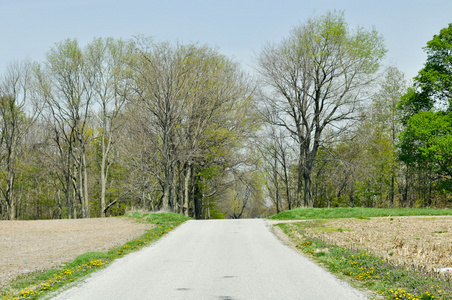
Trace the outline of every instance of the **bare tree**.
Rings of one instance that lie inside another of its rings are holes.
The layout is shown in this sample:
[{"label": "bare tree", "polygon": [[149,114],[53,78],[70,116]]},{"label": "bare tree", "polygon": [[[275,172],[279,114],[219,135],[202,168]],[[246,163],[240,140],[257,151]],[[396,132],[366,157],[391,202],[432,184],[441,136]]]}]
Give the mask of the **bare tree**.
[{"label": "bare tree", "polygon": [[100,201],[101,205],[100,210],[101,217],[105,217],[107,204],[106,203],[106,192],[109,169],[111,162],[111,151],[115,141],[117,131],[122,124],[120,114],[125,103],[130,94],[132,81],[128,67],[128,62],[132,56],[134,48],[132,43],[110,38],[104,39],[98,38],[88,45],[85,52],[85,67],[89,86],[93,93],[94,100],[100,107],[98,111],[95,115],[100,123],[99,130],[100,150],[100,176],[101,190]]},{"label": "bare tree", "polygon": [[[189,208],[190,190],[203,186],[193,181],[203,181],[201,173],[203,169],[208,169],[208,152],[215,148],[218,156],[224,144],[231,141],[233,136],[244,128],[246,113],[239,117],[240,105],[249,102],[249,91],[237,64],[234,63],[210,48],[193,44],[172,46],[165,43],[155,44],[146,39],[137,41],[139,55],[135,64],[136,93],[137,103],[145,110],[149,112],[147,121],[150,125],[156,138],[154,145],[162,172],[158,176],[161,183],[163,209],[177,211],[188,214]],[[200,190],[194,199],[194,214],[200,217],[202,209],[202,198],[196,197],[204,194]],[[176,193],[175,185],[183,186],[184,193]]]},{"label": "bare tree", "polygon": [[[294,163],[292,158],[293,152],[292,146],[285,135],[284,132],[275,126],[270,125],[265,133],[266,137],[262,138],[260,147],[261,154],[264,161],[264,167],[267,177],[267,189],[270,194],[270,199],[275,203],[276,213],[286,209],[292,209],[293,204],[290,168]],[[284,199],[286,202],[286,206],[284,206]],[[281,192],[282,189],[284,193]]]},{"label": "bare tree", "polygon": [[137,100],[141,107],[149,112],[149,118],[148,122],[152,125],[155,135],[158,139],[154,146],[158,154],[161,173],[158,177],[163,190],[162,205],[163,210],[175,210],[174,196],[174,180],[177,157],[178,142],[176,138],[176,129],[182,122],[182,118],[185,107],[185,101],[190,91],[189,83],[192,75],[189,71],[189,67],[186,63],[191,53],[184,47],[180,45],[173,47],[166,43],[156,44],[145,38],[137,41],[139,56],[134,64],[136,92]]},{"label": "bare tree", "polygon": [[378,133],[385,137],[389,140],[393,150],[388,153],[384,153],[381,157],[389,157],[388,162],[391,167],[391,179],[390,190],[388,200],[388,206],[390,207],[394,205],[397,182],[397,169],[401,169],[397,165],[397,155],[396,151],[397,137],[402,129],[401,115],[398,106],[403,95],[407,89],[406,81],[403,72],[394,67],[388,67],[385,71],[383,79],[379,85],[379,89],[376,94],[372,96],[371,116],[370,121],[372,130],[376,136]]},{"label": "bare tree", "polygon": [[[242,99],[248,97],[249,89],[237,64],[215,51],[205,46],[199,47],[192,45],[188,47],[191,53],[190,64],[190,71],[192,75],[190,85],[191,91],[186,100],[186,106],[181,126],[177,129],[178,137],[181,141],[181,161],[184,168],[184,194],[183,213],[188,216],[189,206],[189,190],[193,183],[190,179],[194,170],[206,165],[208,152],[213,147],[221,148],[222,140],[221,130],[225,130],[232,111],[236,109]],[[235,134],[230,130],[231,137]]]},{"label": "bare tree", "polygon": [[32,78],[32,64],[27,62],[9,64],[6,74],[0,84],[0,168],[5,176],[0,178],[6,183],[0,186],[1,191],[6,203],[7,217],[11,220],[16,219],[16,213],[18,197],[15,191],[17,168],[21,153],[23,153],[22,145],[25,137],[30,127],[40,114],[41,108],[33,91]]},{"label": "bare tree", "polygon": [[[69,219],[71,215],[70,210],[73,210],[73,217],[77,218],[76,203],[77,198],[81,204],[83,217],[90,217],[89,207],[87,165],[86,156],[87,144],[92,135],[88,129],[89,114],[94,92],[89,84],[93,79],[88,77],[94,75],[85,69],[84,55],[76,40],[69,39],[58,44],[48,52],[45,70],[38,70],[39,83],[41,95],[47,104],[47,108],[53,124],[54,140],[61,157],[64,162],[62,171],[65,179],[63,183],[65,192]],[[71,202],[71,190],[73,193]]]},{"label": "bare tree", "polygon": [[318,149],[328,137],[324,134],[327,128],[333,133],[338,134],[345,130],[356,117],[357,109],[362,99],[362,93],[372,80],[374,75],[385,52],[381,36],[373,29],[368,31],[361,28],[350,31],[341,13],[329,13],[322,17],[310,19],[305,23],[293,29],[290,36],[277,45],[268,44],[262,51],[259,57],[259,71],[265,84],[273,92],[267,94],[265,101],[267,110],[277,117],[274,123],[287,129],[299,146],[299,171],[297,193],[297,202],[301,205],[301,195],[304,194],[304,206],[313,206],[313,200],[311,196],[311,177]]},{"label": "bare tree", "polygon": [[119,151],[119,163],[127,169],[127,181],[123,183],[125,189],[129,191],[138,199],[140,208],[145,209],[158,210],[161,205],[161,187],[159,179],[161,174],[160,173],[159,154],[156,150],[156,145],[158,145],[158,138],[155,132],[153,125],[149,120],[154,117],[148,110],[142,109],[141,103],[128,102],[125,106],[122,116],[125,126],[121,126],[119,130],[117,147]]}]

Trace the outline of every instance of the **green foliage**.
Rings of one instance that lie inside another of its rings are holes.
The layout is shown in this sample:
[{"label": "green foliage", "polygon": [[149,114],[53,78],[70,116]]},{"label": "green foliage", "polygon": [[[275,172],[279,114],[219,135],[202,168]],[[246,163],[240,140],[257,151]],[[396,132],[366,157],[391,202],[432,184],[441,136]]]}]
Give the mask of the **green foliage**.
[{"label": "green foliage", "polygon": [[450,106],[452,97],[452,22],[448,27],[441,29],[440,34],[434,36],[432,40],[428,42],[424,49],[427,55],[427,60],[423,69],[419,71],[418,75],[414,79],[414,87],[406,93],[401,103],[400,107],[404,112],[407,118],[419,112],[436,109],[449,111],[452,107]]},{"label": "green foliage", "polygon": [[424,172],[440,193],[448,193],[452,191],[450,181],[452,174],[452,93],[452,22],[448,27],[441,29],[440,33],[434,36],[424,49],[427,54],[427,60],[425,66],[414,79],[414,86],[404,96],[400,104],[400,108],[404,115],[403,119],[405,128],[400,137],[400,159],[410,167],[414,167],[420,172]]},{"label": "green foliage", "polygon": [[408,119],[406,127],[400,138],[401,141],[400,146],[401,151],[400,158],[406,163],[420,168],[429,167],[431,171],[442,176],[452,176],[452,115],[441,112],[430,112],[419,112]]},{"label": "green foliage", "polygon": [[222,213],[219,211],[215,209],[211,209],[210,212],[210,219],[224,219],[226,218],[224,213]]},{"label": "green foliage", "polygon": [[14,129],[4,125],[13,125],[18,127],[21,126],[29,121],[27,117],[23,107],[18,107],[17,101],[13,96],[5,95],[0,95],[0,121],[4,130],[2,131],[0,136],[4,136],[6,134],[12,134],[9,132]]},{"label": "green foliage", "polygon": [[417,93],[415,88],[411,87],[407,89],[407,91],[402,97],[399,106],[400,111],[401,110],[403,115],[402,118],[403,123],[406,124],[407,120],[412,116],[417,113],[421,111],[426,111],[432,109],[434,105],[433,99],[426,97],[420,93]]},{"label": "green foliage", "polygon": [[367,30],[359,27],[355,30],[351,30],[345,20],[344,13],[335,11],[319,17],[309,19],[306,23],[301,26],[294,28],[291,33],[292,45],[292,49],[286,49],[284,54],[290,54],[291,50],[295,50],[295,54],[302,57],[309,57],[312,61],[313,67],[318,64],[319,69],[324,69],[335,68],[334,64],[336,59],[347,59],[353,65],[360,66],[359,74],[371,74],[378,70],[380,65],[380,61],[386,52],[381,35],[375,29]]},{"label": "green foliage", "polygon": [[345,208],[299,208],[283,212],[279,214],[271,216],[269,219],[285,220],[312,219],[350,218],[382,217],[389,216],[393,216],[436,215],[452,215],[452,209],[426,209],[418,208],[420,209],[404,208],[394,209],[372,208],[366,208],[360,207],[352,208],[349,207]]},{"label": "green foliage", "polygon": [[[424,49],[427,54],[427,60],[424,68],[419,73],[415,80],[417,86],[422,91],[418,94],[431,100],[430,102],[434,101],[436,105],[446,106],[448,111],[452,109],[451,105],[452,97],[452,22],[448,27],[441,29],[439,34],[434,36],[432,40],[428,42],[426,47]],[[426,109],[431,109],[431,107],[426,107]]]}]

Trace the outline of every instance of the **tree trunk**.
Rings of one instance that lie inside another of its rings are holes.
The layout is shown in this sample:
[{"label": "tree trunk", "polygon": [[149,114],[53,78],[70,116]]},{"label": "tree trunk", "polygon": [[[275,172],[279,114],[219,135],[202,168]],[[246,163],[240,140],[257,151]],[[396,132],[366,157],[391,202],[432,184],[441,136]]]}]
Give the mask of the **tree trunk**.
[{"label": "tree trunk", "polygon": [[310,171],[306,170],[305,170],[303,174],[304,184],[304,206],[307,207],[313,207],[312,203],[311,190],[311,180]]},{"label": "tree trunk", "polygon": [[297,188],[296,203],[296,207],[301,207],[301,203],[303,187],[303,170],[304,166],[303,166],[300,161],[298,168],[298,173]]},{"label": "tree trunk", "polygon": [[297,189],[296,202],[296,206],[301,208],[303,187],[303,182],[305,170],[305,156],[306,150],[304,147],[304,143],[300,143],[299,148],[299,153],[298,172]]},{"label": "tree trunk", "polygon": [[163,198],[162,209],[165,211],[172,211],[173,209],[173,195],[172,191],[173,183],[173,175],[174,177],[173,171],[169,163],[169,162],[166,163],[165,172],[165,177],[163,187]]},{"label": "tree trunk", "polygon": [[191,175],[192,171],[191,168],[191,163],[189,162],[188,161],[185,165],[185,169],[184,188],[184,195],[183,214],[186,216],[190,215],[189,214],[189,192]]},{"label": "tree trunk", "polygon": [[286,191],[286,195],[288,204],[288,209],[291,210],[292,208],[292,200],[290,196],[289,175],[288,177],[288,175],[286,161],[284,156],[283,164],[284,180],[284,182]]},{"label": "tree trunk", "polygon": [[163,187],[163,198],[162,209],[165,211],[172,211],[173,205],[172,193],[173,179],[173,171],[171,149],[169,133],[169,125],[165,124],[163,131],[163,138],[162,153],[164,178]]},{"label": "tree trunk", "polygon": [[105,213],[106,203],[105,195],[106,193],[106,180],[107,180],[105,172],[105,159],[103,155],[101,163],[101,200],[100,198],[101,206],[101,218],[106,217],[106,211]]},{"label": "tree trunk", "polygon": [[57,197],[56,197],[58,201],[58,219],[62,219],[63,206],[62,205],[60,191],[61,193],[60,189],[57,189],[56,193]]},{"label": "tree trunk", "polygon": [[76,194],[76,190],[74,186],[72,190],[73,192],[72,204],[73,214],[73,219],[77,219],[77,211]]},{"label": "tree trunk", "polygon": [[86,208],[84,196],[84,192],[83,175],[83,171],[82,158],[80,157],[78,169],[78,196],[80,201],[82,213],[82,218],[86,218]]},{"label": "tree trunk", "polygon": [[195,181],[194,200],[194,215],[195,219],[202,219],[202,201],[203,203],[202,195],[203,195],[201,183],[201,175],[196,175],[195,177]]},{"label": "tree trunk", "polygon": [[[9,161],[8,162],[8,169],[6,195],[5,199],[8,204],[9,202],[9,220],[15,220],[16,218],[16,201],[13,188],[15,175],[11,165]],[[14,158],[12,154],[9,158],[10,159]]]},{"label": "tree trunk", "polygon": [[303,170],[304,190],[304,205],[307,207],[313,207],[313,201],[311,191],[312,181],[311,179],[314,162],[316,155],[316,149],[311,150],[313,151],[306,151],[307,153],[305,161],[305,165]]},{"label": "tree trunk", "polygon": [[[66,186],[65,187],[65,191],[66,205],[67,209],[68,219],[71,219],[72,217],[72,207],[70,197],[70,178],[69,173],[65,175],[65,182]],[[68,172],[70,171],[68,170],[67,170]]]},{"label": "tree trunk", "polygon": [[12,185],[14,181],[13,176],[9,175],[8,182],[7,193],[7,197],[6,201],[9,202],[9,220],[15,220],[16,218],[16,200],[13,193],[12,186]]},{"label": "tree trunk", "polygon": [[[102,148],[101,169],[101,200],[100,198],[101,206],[101,217],[106,217],[106,210],[105,212],[106,206],[106,198],[105,200],[106,194],[106,187],[107,177],[108,175],[106,171],[106,166],[107,154],[108,154],[105,143],[105,135],[103,131],[102,133]],[[106,127],[105,124],[106,123],[104,120],[104,128]]]},{"label": "tree trunk", "polygon": [[273,177],[275,188],[275,197],[276,211],[277,215],[280,211],[279,204],[279,186],[278,181],[277,162],[277,154],[275,150],[274,157],[273,175],[274,179]]},{"label": "tree trunk", "polygon": [[172,186],[173,182],[172,177],[172,170],[170,170],[169,163],[168,163],[165,169],[165,174],[166,172],[165,178],[163,194],[163,198],[162,209],[165,211],[172,211],[173,206],[172,203]]},{"label": "tree trunk", "polygon": [[83,153],[82,158],[83,174],[84,198],[85,214],[84,218],[90,218],[90,208],[89,203],[88,184],[87,166],[86,163],[86,157],[85,153]]}]

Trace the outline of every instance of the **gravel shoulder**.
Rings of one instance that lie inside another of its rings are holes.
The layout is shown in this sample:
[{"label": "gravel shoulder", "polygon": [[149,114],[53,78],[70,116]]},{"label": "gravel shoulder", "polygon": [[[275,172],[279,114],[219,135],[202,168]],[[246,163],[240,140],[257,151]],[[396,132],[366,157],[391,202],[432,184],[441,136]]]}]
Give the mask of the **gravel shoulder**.
[{"label": "gravel shoulder", "polygon": [[0,221],[0,287],[18,276],[33,272],[46,270],[60,266],[65,263],[72,261],[78,256],[87,252],[103,252],[123,244],[140,236],[155,225],[139,223],[134,220],[125,218],[94,218],[88,219],[21,221]]}]

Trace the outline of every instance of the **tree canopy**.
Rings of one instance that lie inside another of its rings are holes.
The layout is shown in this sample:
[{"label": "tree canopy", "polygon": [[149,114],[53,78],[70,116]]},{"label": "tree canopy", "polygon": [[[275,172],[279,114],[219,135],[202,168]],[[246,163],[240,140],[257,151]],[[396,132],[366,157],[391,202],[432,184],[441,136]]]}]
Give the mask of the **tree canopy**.
[{"label": "tree canopy", "polygon": [[278,44],[268,44],[262,51],[259,57],[259,71],[263,78],[266,87],[270,88],[272,93],[264,96],[267,113],[272,116],[271,122],[285,128],[299,145],[299,168],[297,197],[299,206],[302,193],[305,206],[312,206],[311,185],[311,178],[318,150],[321,145],[333,135],[342,132],[356,120],[360,103],[364,98],[363,91],[370,86],[380,65],[381,60],[386,52],[381,35],[374,29],[369,30],[359,27],[351,31],[345,20],[343,13],[331,12],[323,16],[310,19],[292,30],[290,36]]},{"label": "tree canopy", "polygon": [[414,79],[414,85],[403,97],[400,105],[404,118],[405,128],[400,137],[400,157],[402,161],[418,168],[427,168],[437,185],[441,191],[452,191],[452,187],[449,183],[452,178],[451,166],[452,160],[452,126],[451,122],[452,112],[452,24],[445,28],[441,29],[439,34],[434,36],[424,49],[427,55],[427,59],[424,67]]}]

